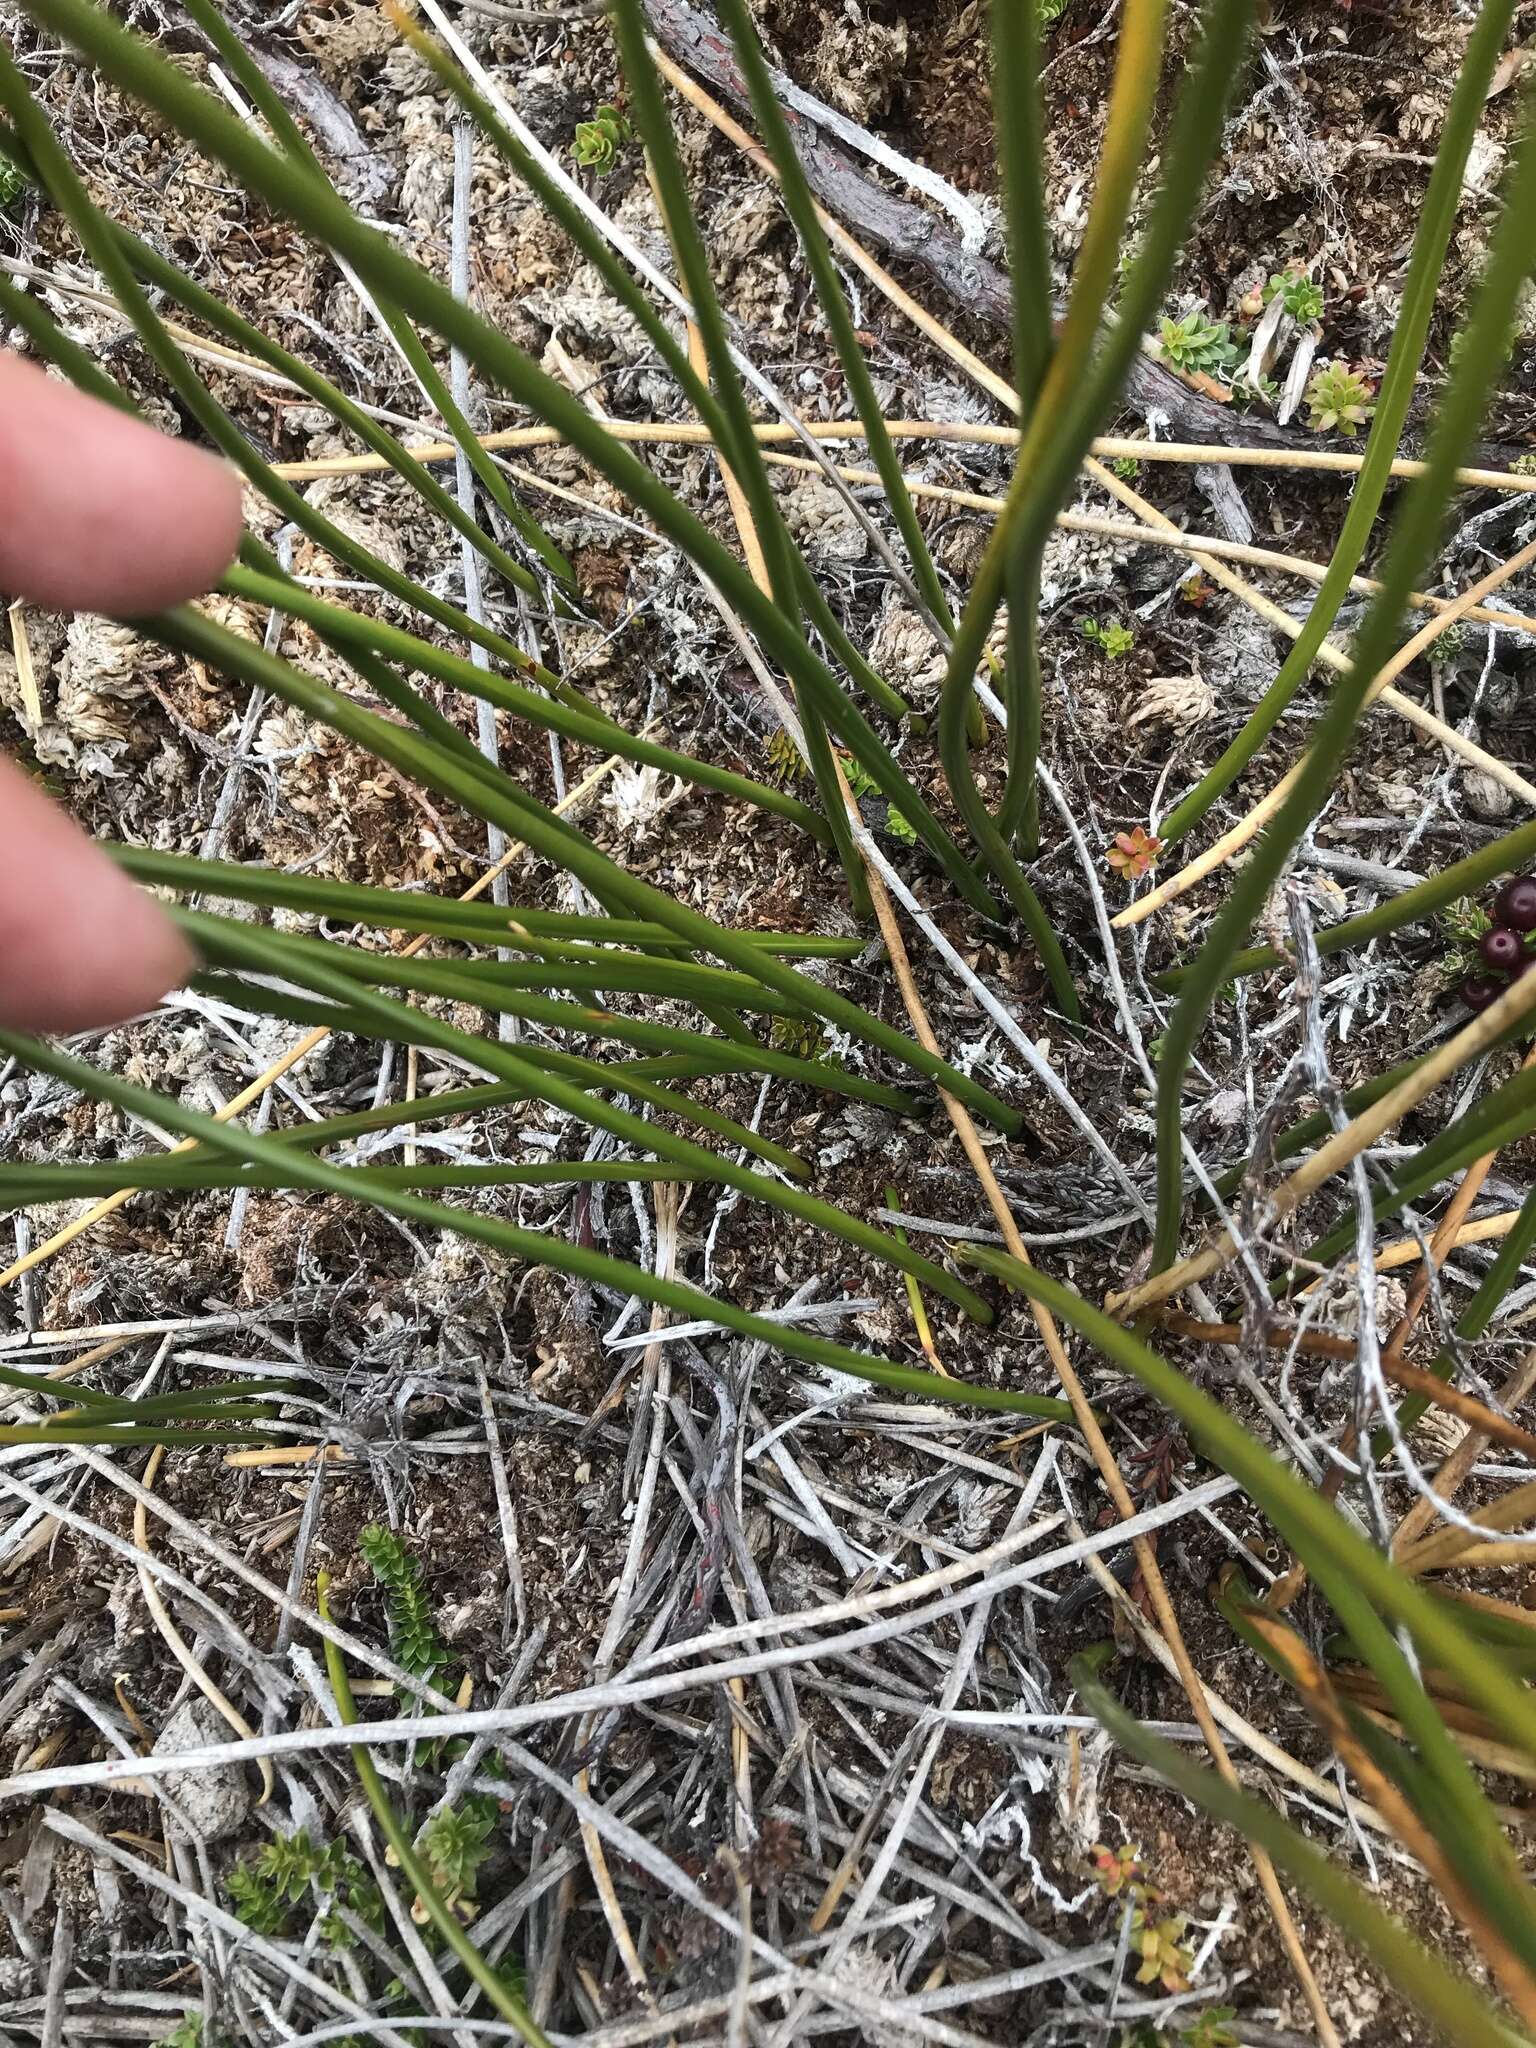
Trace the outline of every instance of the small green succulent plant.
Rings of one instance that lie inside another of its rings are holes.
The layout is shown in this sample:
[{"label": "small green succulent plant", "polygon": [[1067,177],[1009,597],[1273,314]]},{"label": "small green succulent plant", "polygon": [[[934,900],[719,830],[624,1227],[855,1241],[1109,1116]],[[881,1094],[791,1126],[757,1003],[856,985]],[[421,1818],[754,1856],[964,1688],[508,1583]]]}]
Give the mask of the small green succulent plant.
[{"label": "small green succulent plant", "polygon": [[1286,312],[1301,325],[1311,325],[1321,320],[1326,304],[1326,298],[1321,285],[1299,271],[1289,269],[1283,272],[1271,274],[1262,294],[1265,305],[1269,304],[1276,295],[1280,296]]},{"label": "small green succulent plant", "polygon": [[1375,387],[1360,373],[1339,362],[1332,362],[1317,370],[1309,382],[1305,395],[1309,424],[1317,433],[1337,432],[1351,439],[1374,414]]},{"label": "small green succulent plant", "polygon": [[1135,636],[1132,630],[1118,623],[1084,619],[1081,624],[1082,637],[1098,649],[1107,660],[1119,660],[1132,650]]},{"label": "small green succulent plant", "polygon": [[633,128],[627,117],[614,106],[605,103],[598,106],[592,118],[577,124],[571,152],[579,165],[604,177],[614,168],[620,149],[633,139]]},{"label": "small green succulent plant", "polygon": [[1230,369],[1240,358],[1242,351],[1231,339],[1229,325],[1224,322],[1212,322],[1200,309],[1196,308],[1175,319],[1164,315],[1159,326],[1159,351],[1165,361],[1180,372],[1209,374]]}]

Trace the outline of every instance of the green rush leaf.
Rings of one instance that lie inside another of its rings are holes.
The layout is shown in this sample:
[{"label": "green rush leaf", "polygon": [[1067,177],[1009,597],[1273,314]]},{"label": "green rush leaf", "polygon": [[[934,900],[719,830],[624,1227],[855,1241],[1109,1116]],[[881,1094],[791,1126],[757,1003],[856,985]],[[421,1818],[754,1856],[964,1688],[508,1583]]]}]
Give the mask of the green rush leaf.
[{"label": "green rush leaf", "polygon": [[0,1051],[67,1083],[94,1099],[104,1100],[202,1144],[217,1155],[301,1176],[304,1184],[333,1194],[357,1194],[379,1209],[426,1227],[451,1230],[522,1260],[638,1295],[687,1317],[713,1321],[793,1357],[928,1400],[1070,1422],[1071,1410],[1063,1400],[961,1381],[886,1361],[742,1310],[682,1281],[671,1280],[613,1257],[470,1210],[447,1207],[388,1186],[363,1169],[339,1169],[305,1155],[296,1161],[294,1148],[231,1123],[222,1123],[22,1034],[0,1031]]},{"label": "green rush leaf", "polygon": [[[408,318],[388,300],[376,300],[376,309],[431,405],[435,408],[487,494],[540,557],[551,574],[567,585],[574,579],[571,565],[534,518],[514,497],[506,480],[478,440]],[[208,37],[291,161],[339,198],[334,185],[283,102],[249,52],[245,41],[233,32],[211,0],[186,0],[187,11]],[[511,580],[534,594],[538,586],[519,565]]]},{"label": "green rush leaf", "polygon": [[[1386,1188],[1372,1193],[1372,1220],[1378,1225],[1483,1154],[1511,1145],[1536,1126],[1536,1068],[1524,1069],[1449,1125],[1441,1134],[1418,1150],[1408,1165],[1397,1170]],[[1355,1222],[1351,1217],[1308,1248],[1303,1258],[1318,1263],[1338,1257],[1354,1242]],[[1281,1280],[1280,1287],[1297,1283]]]},{"label": "green rush leaf", "polygon": [[[523,950],[522,937],[560,942],[597,941],[593,957],[606,960],[609,947],[632,947],[642,952],[676,954],[685,944],[656,923],[442,898],[422,892],[339,882],[323,878],[106,842],[103,848],[139,881],[188,893],[209,894],[230,900],[306,911],[319,918],[340,919],[401,932],[435,934],[481,945]],[[866,948],[863,938],[737,930],[736,938],[785,959],[852,959]]]},{"label": "green rush leaf", "polygon": [[[290,976],[322,994],[340,998],[377,1021],[383,1035],[391,1037],[398,1022],[409,1023],[425,1042],[470,1060],[487,1072],[526,1085],[530,1095],[576,1116],[585,1123],[733,1187],[909,1271],[984,1322],[991,1318],[986,1303],[941,1266],[901,1245],[887,1233],[797,1187],[784,1184],[705,1149],[588,1092],[602,1069],[543,1047],[514,1048],[478,1037],[400,1004],[318,962],[294,941],[242,924],[179,911],[175,915],[192,942],[233,965]],[[702,1120],[706,1113],[694,1104],[689,1112]],[[362,1170],[353,1169],[356,1185],[363,1185]],[[581,1081],[563,1078],[576,1072]]]},{"label": "green rush leaf", "polygon": [[[1456,1344],[1476,1342],[1484,1333],[1516,1280],[1536,1240],[1536,1188],[1527,1195],[1513,1227],[1502,1241],[1493,1262],[1455,1325]],[[1396,1411],[1399,1432],[1408,1433],[1422,1417],[1429,1404],[1425,1396],[1408,1396]],[[1447,1343],[1429,1369],[1448,1384],[1457,1374],[1457,1345]],[[1372,1437],[1372,1455],[1385,1459],[1392,1447],[1385,1428]]]},{"label": "green rush leaf", "polygon": [[[182,1190],[219,1188],[294,1189],[305,1183],[276,1168],[255,1168],[181,1155],[17,1168],[0,1164],[0,1208],[10,1209],[109,1193],[121,1188]],[[394,1188],[445,1190],[502,1186],[563,1186],[604,1182],[686,1182],[699,1178],[690,1170],[658,1162],[626,1159],[518,1164],[455,1162],[410,1166],[383,1166],[369,1162],[368,1175]]]},{"label": "green rush leaf", "polygon": [[664,925],[694,948],[752,975],[769,988],[792,997],[836,1027],[899,1057],[908,1067],[933,1080],[996,1126],[1010,1132],[1019,1128],[1020,1116],[967,1076],[875,1016],[621,869],[586,839],[485,763],[471,747],[469,758],[448,758],[442,750],[375,714],[185,606],[154,621],[156,636],[197,656],[216,669],[262,683],[278,697],[348,737],[436,791],[461,802],[488,822],[498,823],[586,883],[601,899]]},{"label": "green rush leaf", "polygon": [[[557,967],[546,977],[527,963],[444,962],[352,949],[294,934],[276,935],[294,975],[302,977],[302,962],[310,959],[373,986],[387,986],[441,995],[552,1027],[686,1057],[706,1071],[763,1073],[823,1092],[864,1100],[900,1115],[917,1115],[925,1106],[919,1099],[827,1061],[814,1061],[758,1042],[714,1039],[644,1018],[559,1001],[537,992],[544,984],[653,990],[644,963],[628,966],[616,956],[613,970],[583,962],[578,968]],[[702,1105],[648,1093],[633,1065],[610,1069],[586,1061],[569,1071],[589,1076],[593,1084],[613,1088],[635,1083],[635,1092],[681,1115],[700,1117]],[[203,915],[188,926],[212,959],[217,957],[221,933],[251,927]],[[781,998],[749,995],[745,1006],[788,1017],[804,1016],[803,1009]],[[525,1056],[557,1063],[570,1056],[531,1042]],[[246,1004],[266,998],[251,983],[242,983],[238,993]],[[688,995],[687,983],[672,991],[658,984],[653,993]],[[732,1127],[733,1142],[747,1142],[739,1127]],[[777,1162],[784,1166],[793,1156],[780,1153]],[[305,1017],[300,1021],[323,1022],[324,1017]],[[805,1171],[796,1160],[791,1170]]]},{"label": "green rush leaf", "polygon": [[[890,510],[909,554],[923,601],[946,636],[954,629],[949,603],[926,542],[881,407],[814,198],[803,170],[745,0],[720,0],[720,17],[733,43],[764,147],[776,170],[783,204],[793,223],[824,316]],[[617,15],[628,50],[642,37],[639,0],[619,0]]]},{"label": "green rush leaf", "polygon": [[[1209,10],[1198,54],[1178,103],[1164,156],[1164,174],[1140,248],[1124,286],[1116,320],[1094,349],[1091,343],[1105,312],[1119,257],[1107,240],[1112,224],[1117,239],[1140,158],[1140,138],[1157,87],[1162,14],[1157,7],[1137,10],[1137,35],[1123,62],[1144,65],[1139,80],[1127,76],[1125,129],[1093,206],[1101,225],[1091,271],[1080,266],[1064,332],[1048,367],[1039,401],[1022,433],[1012,483],[966,603],[942,689],[939,719],[941,754],[952,795],[983,855],[1023,918],[1031,916],[1017,889],[1024,879],[1008,843],[1011,833],[1028,820],[1038,722],[1038,665],[1030,653],[1039,562],[1057,510],[1124,377],[1166,283],[1220,136],[1222,118],[1251,19],[1251,0],[1216,0]],[[1024,744],[1016,747],[1001,819],[995,823],[975,786],[965,736],[974,675],[1000,602],[1009,599],[1010,643],[1006,679],[1010,731],[1017,721]]]}]

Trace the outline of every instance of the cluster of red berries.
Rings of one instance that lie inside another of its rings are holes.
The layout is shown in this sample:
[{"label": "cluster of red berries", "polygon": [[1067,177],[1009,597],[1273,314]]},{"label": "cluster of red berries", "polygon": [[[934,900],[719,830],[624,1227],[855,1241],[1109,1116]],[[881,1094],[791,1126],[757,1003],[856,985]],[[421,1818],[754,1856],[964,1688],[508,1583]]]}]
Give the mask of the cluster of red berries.
[{"label": "cluster of red berries", "polygon": [[1497,893],[1492,906],[1493,924],[1480,937],[1478,950],[1486,971],[1470,975],[1459,990],[1463,1001],[1474,1012],[1483,1010],[1496,999],[1506,985],[1536,964],[1536,953],[1526,950],[1525,935],[1536,931],[1536,876],[1519,876],[1507,881]]}]

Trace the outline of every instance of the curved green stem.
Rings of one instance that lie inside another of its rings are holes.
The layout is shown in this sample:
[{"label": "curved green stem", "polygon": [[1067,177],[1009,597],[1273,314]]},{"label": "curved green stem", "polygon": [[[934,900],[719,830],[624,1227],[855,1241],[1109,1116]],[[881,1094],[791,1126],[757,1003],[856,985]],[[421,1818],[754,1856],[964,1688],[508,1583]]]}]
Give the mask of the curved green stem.
[{"label": "curved green stem", "polygon": [[[884,416],[822,224],[745,0],[719,0],[719,14],[730,38],[765,149],[777,174],[781,198],[792,222],[874,463],[883,483],[888,508],[897,525],[911,561],[921,597],[942,630],[951,632],[953,623],[946,593],[926,543]],[[639,16],[638,0],[620,0],[619,14]]]},{"label": "curved green stem", "polygon": [[996,828],[1000,836],[1016,845],[1022,858],[1032,857],[1038,850],[1038,781],[1036,770],[1042,735],[1043,693],[1040,663],[1039,622],[1040,558],[1033,554],[1009,562],[1006,581],[1008,612],[1007,655],[1003,694],[1010,708],[1006,736],[1006,776],[1003,798],[997,813]]},{"label": "curved green stem", "polygon": [[[168,1155],[162,1158],[84,1162],[76,1166],[0,1167],[0,1208],[16,1208],[116,1192],[130,1179],[137,1189],[205,1189],[221,1187],[284,1190],[301,1186],[291,1173],[202,1161],[195,1164]],[[389,1186],[408,1189],[453,1190],[463,1188],[641,1182],[688,1182],[691,1170],[661,1162],[624,1159],[537,1163],[529,1165],[490,1163],[450,1163],[409,1166],[369,1166],[367,1171]],[[44,1382],[44,1390],[57,1397],[57,1382]]]},{"label": "curved green stem", "polygon": [[1013,324],[1013,380],[1022,419],[1029,420],[1052,354],[1052,275],[1042,173],[1045,145],[1038,76],[1040,61],[1040,21],[1038,0],[993,0],[989,13],[992,72],[992,109],[1009,259]]},{"label": "curved green stem", "polygon": [[[632,947],[641,953],[677,955],[684,943],[655,922],[539,910],[517,905],[503,908],[481,901],[439,897],[424,892],[339,882],[331,879],[102,841],[103,849],[138,880],[191,893],[208,893],[247,903],[281,906],[398,931],[456,938],[475,944],[538,951],[543,943],[588,945],[594,958],[614,959],[613,947]],[[827,935],[737,930],[739,940],[784,959],[851,960],[864,950],[865,940]]]},{"label": "curved green stem", "polygon": [[[1457,1345],[1476,1342],[1485,1332],[1514,1283],[1536,1240],[1536,1187],[1527,1196],[1513,1227],[1503,1240],[1493,1262],[1455,1325],[1455,1343],[1446,1343],[1429,1369],[1441,1381],[1450,1383],[1458,1370]],[[1430,1405],[1426,1395],[1410,1395],[1399,1406],[1396,1421],[1399,1434],[1406,1434],[1418,1424]],[[1391,1438],[1384,1428],[1373,1436],[1371,1450],[1379,1461],[1391,1453]]]},{"label": "curved green stem", "polygon": [[[670,1280],[611,1256],[471,1210],[447,1207],[374,1181],[365,1169],[334,1167],[306,1156],[302,1162],[305,1184],[330,1193],[362,1197],[373,1206],[429,1228],[447,1229],[520,1259],[641,1297],[686,1317],[716,1322],[773,1350],[928,1400],[1070,1422],[1071,1410],[1063,1400],[953,1379],[895,1364],[743,1310],[682,1281]],[[44,1042],[0,1030],[0,1051],[67,1082],[93,1098],[105,1100],[207,1146],[211,1152],[295,1172],[292,1148],[233,1123],[223,1123],[77,1059]]]},{"label": "curved green stem", "polygon": [[[1081,1334],[1176,1416],[1203,1453],[1234,1478],[1291,1543],[1357,1644],[1377,1646],[1395,1684],[1403,1687],[1404,1722],[1419,1722],[1424,1710],[1412,1700],[1416,1682],[1387,1623],[1401,1622],[1411,1631],[1427,1661],[1457,1673],[1469,1696],[1517,1748],[1536,1756],[1536,1697],[1478,1654],[1475,1643],[1454,1619],[1367,1541],[1317,1490],[1285,1466],[1213,1398],[1146,1343],[1063,1283],[990,1247],[966,1246],[965,1259],[1007,1282]],[[1436,1737],[1432,1721],[1415,1727],[1447,1773],[1463,1783],[1464,1763]]]},{"label": "curved green stem", "polygon": [[1141,1760],[1197,1807],[1233,1828],[1259,1847],[1370,1956],[1388,1980],[1402,1990],[1456,2048],[1522,2048],[1523,2041],[1472,1985],[1453,1975],[1435,1954],[1381,1908],[1366,1888],[1340,1868],[1269,1804],[1236,1786],[1139,1723],[1094,1677],[1086,1657],[1074,1658],[1070,1672],[1084,1702],[1122,1750]]},{"label": "curved green stem", "polygon": [[[990,868],[1002,878],[998,852],[1010,835],[999,829],[976,788],[962,736],[978,663],[1005,590],[1024,598],[1033,576],[1021,571],[1042,545],[1057,503],[1054,493],[1047,499],[1042,466],[1067,456],[1066,475],[1074,474],[1083,449],[1075,447],[1072,396],[1092,392],[1095,403],[1084,446],[1103,404],[1120,384],[1132,350],[1100,346],[1097,373],[1089,366],[1118,270],[1124,228],[1143,161],[1151,114],[1161,76],[1167,0],[1128,0],[1122,12],[1117,61],[1093,197],[1060,338],[1043,371],[1037,403],[1022,431],[1014,475],[952,646],[940,704],[941,751],[953,795]],[[1015,792],[1010,811],[1015,820],[1027,819],[1039,730],[1038,670],[1010,662],[1004,678],[1010,730],[1009,758]],[[1120,325],[1123,343],[1131,318],[1123,307]],[[1138,345],[1140,321],[1130,340]]]},{"label": "curved green stem", "polygon": [[[922,1105],[909,1094],[830,1063],[815,1062],[755,1041],[712,1039],[680,1027],[564,1001],[543,994],[538,965],[433,960],[351,948],[307,935],[284,933],[280,938],[291,960],[311,959],[370,985],[434,994],[536,1023],[698,1061],[703,1068],[771,1075],[788,1083],[865,1101],[896,1115],[914,1116]],[[555,985],[604,984],[611,989],[624,985],[622,955],[601,956],[615,965],[573,968],[552,978]],[[627,986],[641,993],[666,993],[682,962],[642,963],[649,973],[630,972]],[[803,1016],[805,1011],[783,999],[751,994],[747,977],[739,977],[749,993],[734,998],[749,1008],[769,1003],[779,1015]],[[206,947],[215,944],[212,930],[251,929],[243,921],[209,918],[204,912],[196,929]],[[605,1068],[593,1067],[593,1084],[621,1089],[630,1083]],[[683,1115],[698,1114],[698,1103],[661,1101]],[[523,1051],[541,1061],[550,1049],[529,1044]],[[794,1171],[804,1174],[803,1164],[790,1155]],[[680,982],[673,991],[681,998],[689,991]]]}]

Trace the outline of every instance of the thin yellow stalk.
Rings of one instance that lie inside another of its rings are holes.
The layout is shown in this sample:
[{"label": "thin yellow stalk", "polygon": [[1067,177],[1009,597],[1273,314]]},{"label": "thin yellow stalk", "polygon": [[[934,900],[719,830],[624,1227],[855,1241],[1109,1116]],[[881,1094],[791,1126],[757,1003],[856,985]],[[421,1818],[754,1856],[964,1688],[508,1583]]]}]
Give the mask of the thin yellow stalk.
[{"label": "thin yellow stalk", "polygon": [[[1349,475],[1359,472],[1363,457],[1349,452],[1158,441],[1103,435],[1090,444],[1091,455],[1104,460],[1134,460],[1155,465],[1260,468]],[[999,423],[887,419],[886,431],[893,440],[932,441],[964,445],[1017,447],[1021,430]],[[390,466],[382,455],[363,453],[272,464],[273,474],[290,481],[381,472]],[[696,422],[613,420],[608,422],[616,438],[633,443],[664,445],[703,445],[711,439],[708,429]],[[488,431],[477,438],[486,451],[524,450],[561,444],[560,430],[544,425]],[[1517,494],[1536,494],[1536,478],[1513,471],[1472,467],[1456,471],[1458,486]],[[803,422],[805,434],[823,443],[861,441],[866,437],[860,421]],[[451,461],[458,445],[448,440],[432,439],[409,444],[409,452],[424,465]],[[801,434],[783,421],[754,423],[753,434],[762,445],[774,446],[801,440]],[[248,365],[272,382],[291,386],[290,381],[232,350],[207,341],[202,346],[234,364]],[[1392,477],[1407,480],[1423,473],[1423,463],[1406,457],[1393,462]],[[424,423],[402,426],[402,433],[431,431]],[[182,340],[185,332],[167,324],[168,330]],[[1003,381],[988,372],[989,381],[1001,387]]]},{"label": "thin yellow stalk", "polygon": [[[141,1592],[151,1619],[182,1669],[234,1733],[241,1739],[252,1740],[256,1731],[207,1672],[177,1628],[166,1609],[147,1563],[138,1565]],[[148,1535],[145,1502],[138,1500],[134,1507],[133,1534],[135,1547],[146,1559],[152,1555]],[[141,1481],[145,1489],[152,1492],[165,1454],[165,1446],[155,1445]],[[257,1805],[265,1805],[275,1789],[275,1778],[269,1759],[263,1756],[256,1759],[262,1780],[262,1791]]]}]

